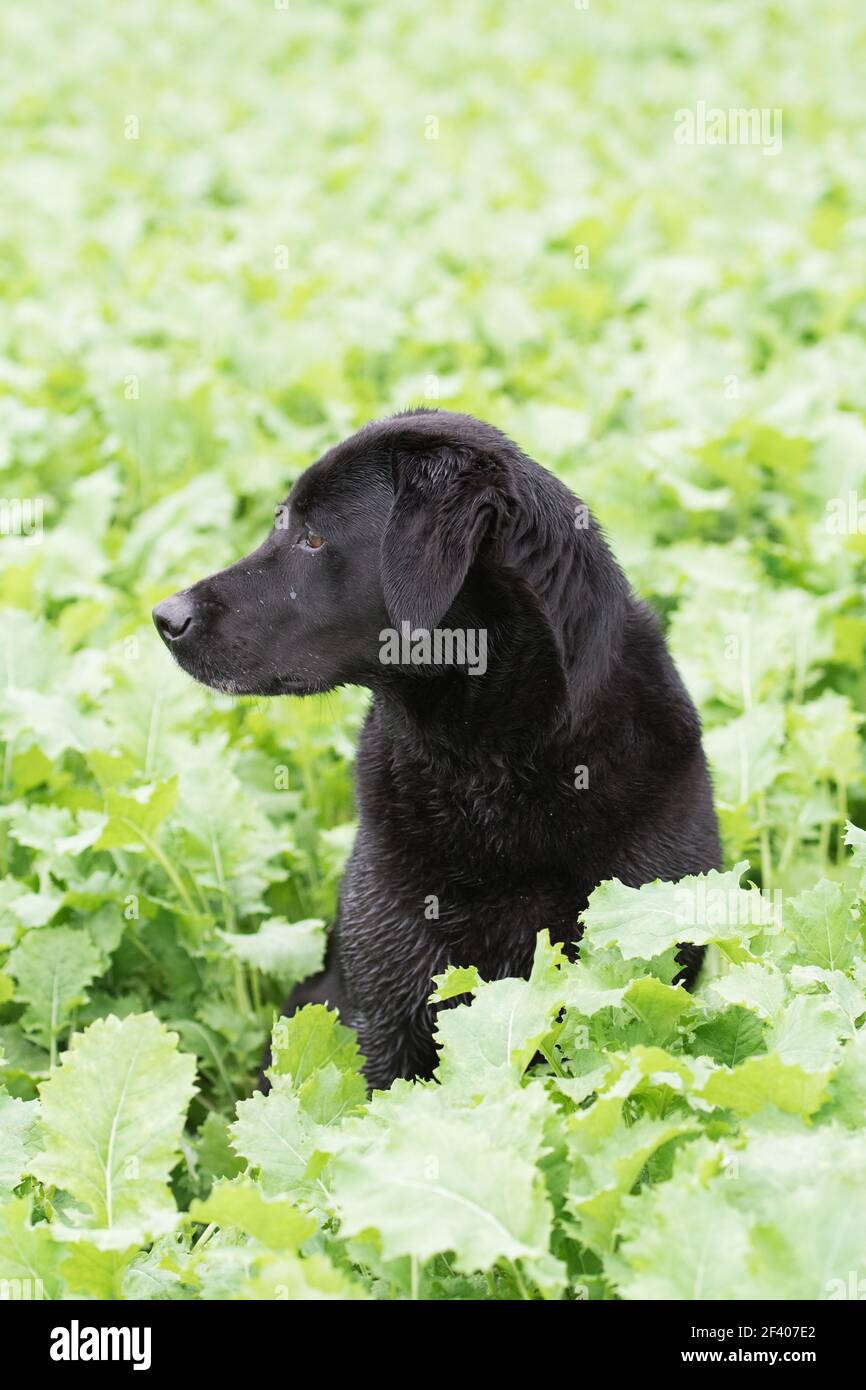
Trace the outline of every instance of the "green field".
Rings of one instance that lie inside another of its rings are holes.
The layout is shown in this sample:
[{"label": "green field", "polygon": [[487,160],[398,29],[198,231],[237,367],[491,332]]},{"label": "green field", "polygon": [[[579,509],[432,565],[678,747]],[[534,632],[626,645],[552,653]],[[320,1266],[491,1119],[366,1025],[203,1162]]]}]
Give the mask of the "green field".
[{"label": "green field", "polygon": [[[459,3],[165,0],[113,7],[85,0],[73,5],[6,4],[0,19],[2,150],[0,387],[0,1290],[53,1298],[853,1298],[866,1276],[866,1027],[866,784],[863,743],[866,546],[866,15],[856,3],[700,4]],[[569,966],[542,936],[530,982],[442,978],[442,998],[474,988],[474,1002],[441,1013],[439,1079],[366,1098],[353,1037],[324,1010],[307,1011],[278,1033],[274,1092],[252,1096],[262,1045],[286,988],[318,967],[353,829],[352,758],[366,699],[354,689],[311,701],[238,701],[199,689],[173,667],[149,620],[154,602],[251,549],[300,470],[364,420],[421,402],[472,412],[502,427],[594,509],[637,590],[662,613],[676,660],[703,715],[725,845],[725,874],[677,886],[600,887],[589,908],[582,962]],[[671,986],[675,942],[692,937],[712,945],[695,995]],[[716,109],[728,138],[682,143],[683,114]],[[730,112],[750,108],[767,118],[745,143]]]}]

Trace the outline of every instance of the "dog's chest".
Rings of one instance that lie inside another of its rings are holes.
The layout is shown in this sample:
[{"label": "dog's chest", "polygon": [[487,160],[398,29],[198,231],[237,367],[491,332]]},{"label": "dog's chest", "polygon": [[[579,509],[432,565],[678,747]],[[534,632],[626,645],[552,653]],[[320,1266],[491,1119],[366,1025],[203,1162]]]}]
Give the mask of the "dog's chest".
[{"label": "dog's chest", "polygon": [[492,762],[481,770],[421,766],[395,754],[376,729],[367,726],[357,763],[360,832],[340,890],[340,949],[352,978],[372,979],[401,993],[408,988],[429,992],[429,979],[450,964],[474,964],[487,979],[528,971],[539,930],[548,929],[554,939],[569,941],[575,937],[577,917],[600,873],[606,831],[604,810],[594,789],[584,786],[567,757],[529,777]]},{"label": "dog's chest", "polygon": [[380,765],[372,769],[360,769],[359,796],[362,823],[381,873],[396,882],[463,897],[470,903],[494,904],[501,893],[512,899],[545,883],[568,884],[574,890],[593,881],[601,851],[609,855],[611,829],[604,801],[593,788],[583,785],[570,766],[554,766],[532,779],[515,777],[504,770],[499,778],[487,768],[483,777],[468,769],[451,768],[445,775],[417,775],[408,768]]},{"label": "dog's chest", "polygon": [[513,891],[507,884],[496,888],[472,873],[471,865],[462,865],[458,872],[437,871],[383,850],[362,835],[344,876],[340,898],[340,937],[342,958],[353,978],[369,981],[371,976],[395,998],[422,991],[413,1004],[420,1005],[429,994],[431,978],[451,965],[475,965],[485,979],[524,973],[530,966],[538,931],[546,926],[558,940],[573,937],[576,912],[572,893],[540,885],[536,890]]}]

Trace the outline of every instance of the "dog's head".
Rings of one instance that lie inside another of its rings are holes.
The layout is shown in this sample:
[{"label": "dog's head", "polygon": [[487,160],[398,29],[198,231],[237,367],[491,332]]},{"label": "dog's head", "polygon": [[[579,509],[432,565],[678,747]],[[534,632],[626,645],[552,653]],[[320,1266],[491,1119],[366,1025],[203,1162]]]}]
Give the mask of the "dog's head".
[{"label": "dog's head", "polygon": [[[180,665],[203,684],[240,695],[310,694],[348,683],[376,686],[383,681],[383,634],[396,634],[398,654],[429,676],[435,657],[411,641],[418,632],[465,631],[513,621],[517,591],[529,593],[533,585],[521,571],[537,570],[538,586],[557,596],[563,588],[552,547],[569,572],[575,565],[573,497],[497,430],[468,416],[426,409],[373,423],[328,452],[299,478],[286,501],[277,507],[274,526],[261,546],[247,557],[159,603],[152,613],[158,632]],[[474,653],[462,652],[465,667]]]},{"label": "dog's head", "polygon": [[246,558],[159,603],[152,614],[161,637],[184,670],[205,684],[234,693],[270,695],[314,693],[345,683],[373,684],[381,671],[382,631],[410,626],[432,630],[454,603],[500,508],[505,475],[496,453],[508,444],[496,431],[466,417],[428,411],[404,415],[370,425],[323,456],[299,478],[286,501],[277,507],[273,527],[261,546]]}]

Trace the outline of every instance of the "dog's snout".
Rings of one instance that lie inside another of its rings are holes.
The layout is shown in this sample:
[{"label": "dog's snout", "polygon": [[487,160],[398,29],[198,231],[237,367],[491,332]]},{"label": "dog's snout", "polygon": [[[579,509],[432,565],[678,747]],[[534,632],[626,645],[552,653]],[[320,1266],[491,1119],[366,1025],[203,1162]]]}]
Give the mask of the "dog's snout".
[{"label": "dog's snout", "polygon": [[155,625],[162,639],[168,644],[172,644],[188,633],[194,621],[194,602],[187,594],[177,593],[164,600],[155,606],[152,614]]}]

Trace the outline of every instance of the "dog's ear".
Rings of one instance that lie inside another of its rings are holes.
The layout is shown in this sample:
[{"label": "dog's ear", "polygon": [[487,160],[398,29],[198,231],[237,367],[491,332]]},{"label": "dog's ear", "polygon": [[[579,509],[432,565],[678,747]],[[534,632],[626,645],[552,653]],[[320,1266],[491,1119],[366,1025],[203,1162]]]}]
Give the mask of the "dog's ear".
[{"label": "dog's ear", "polygon": [[381,545],[381,572],[386,608],[395,628],[404,621],[431,631],[453,604],[485,539],[491,534],[503,504],[494,469],[472,453],[436,447],[421,453],[400,453],[393,463],[394,500]]}]

